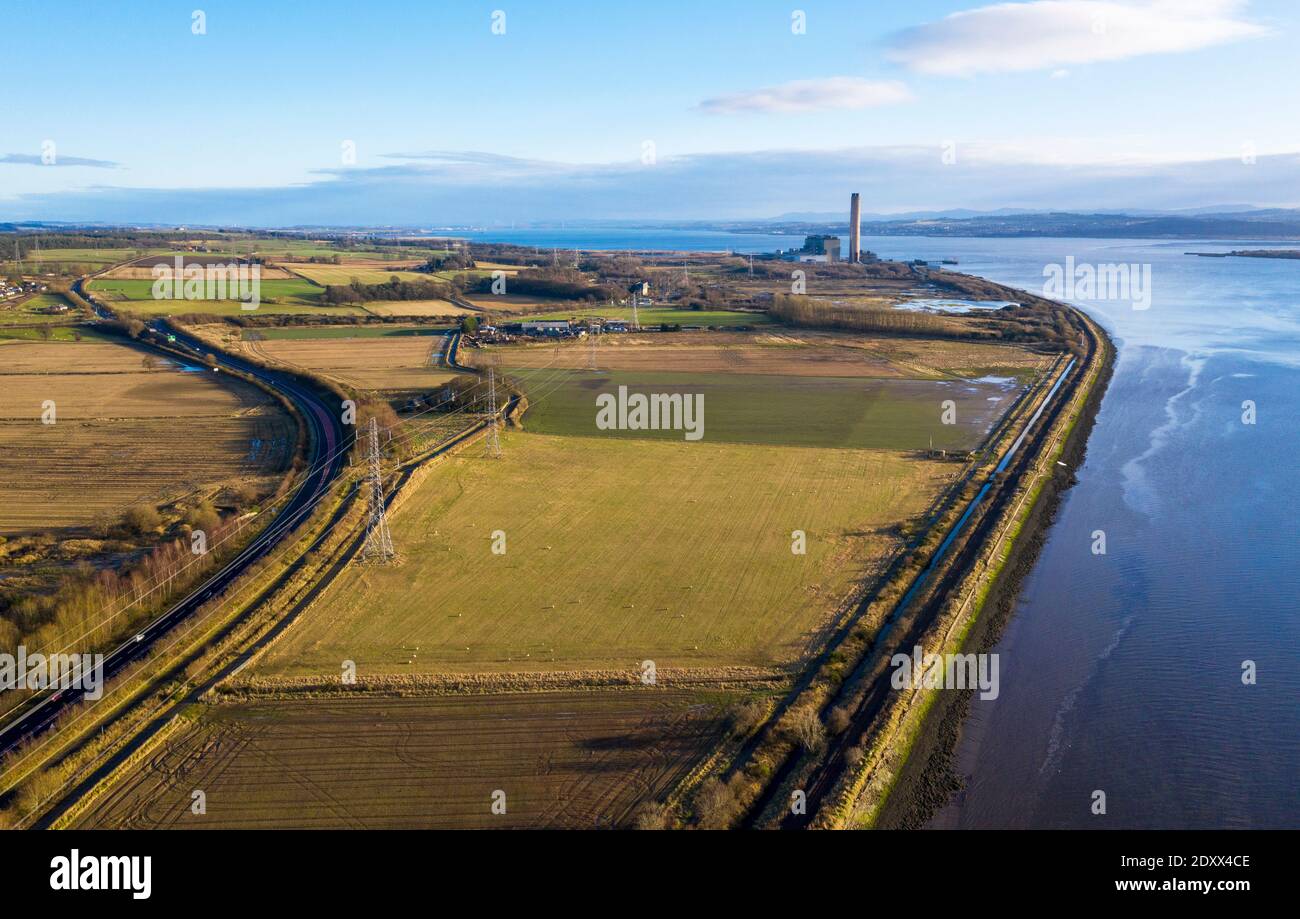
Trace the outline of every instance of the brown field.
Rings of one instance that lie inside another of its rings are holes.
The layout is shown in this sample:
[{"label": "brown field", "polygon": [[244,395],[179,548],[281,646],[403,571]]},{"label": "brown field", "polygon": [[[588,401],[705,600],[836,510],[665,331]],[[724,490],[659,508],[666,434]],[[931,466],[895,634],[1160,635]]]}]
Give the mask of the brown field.
[{"label": "brown field", "polygon": [[[628,825],[639,801],[660,794],[677,782],[722,735],[718,707],[682,693],[650,689],[460,697],[357,699],[204,706],[201,715],[154,755],[135,766],[79,820],[79,826],[95,828],[604,828]],[[190,806],[195,788],[206,794],[206,815],[193,815]],[[491,813],[492,794],[505,791],[506,814]]]},{"label": "brown field", "polygon": [[350,284],[354,278],[366,284],[386,283],[395,275],[404,281],[421,282],[435,280],[430,274],[403,270],[405,263],[391,263],[350,261],[346,264],[332,265],[295,263],[280,269],[286,271],[286,276],[299,276],[322,286]]},{"label": "brown field", "polygon": [[351,387],[370,390],[433,389],[456,375],[438,367],[435,360],[443,348],[443,336],[395,336],[397,337],[240,341],[231,345],[259,357],[291,367],[313,371]]},{"label": "brown field", "polygon": [[454,316],[473,315],[474,311],[459,307],[445,300],[426,300],[422,301],[372,301],[362,304],[367,312],[380,316]]},{"label": "brown field", "polygon": [[474,293],[467,293],[464,299],[483,310],[501,312],[507,312],[546,309],[562,310],[569,307],[580,308],[573,301],[505,294],[501,295]]},{"label": "brown field", "polygon": [[[878,339],[829,333],[784,331],[758,334],[710,332],[605,335],[597,337],[596,358],[598,368],[609,370],[652,370],[835,377],[871,377],[928,379],[977,376],[999,371],[1011,375],[1042,372],[1050,363],[1050,357],[1013,345],[914,339]],[[463,351],[464,359],[472,363],[493,355],[513,367],[586,369],[590,358],[589,343],[570,341]]]},{"label": "brown field", "polygon": [[[219,383],[206,372],[182,372],[162,358],[154,369],[143,367],[145,352],[124,344],[53,342],[0,342],[0,384],[6,396],[0,411],[0,479],[7,499],[0,508],[0,534],[42,531],[87,524],[97,511],[119,512],[138,500],[162,503],[215,484],[242,481],[283,470],[291,457],[296,437],[295,422],[259,390],[228,379]],[[56,424],[41,422],[43,401],[55,402]]]}]

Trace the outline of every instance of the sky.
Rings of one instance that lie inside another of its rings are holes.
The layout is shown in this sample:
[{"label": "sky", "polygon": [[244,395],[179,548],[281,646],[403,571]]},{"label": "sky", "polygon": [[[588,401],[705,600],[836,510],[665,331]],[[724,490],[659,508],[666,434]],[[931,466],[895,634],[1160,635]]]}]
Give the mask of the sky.
[{"label": "sky", "polygon": [[840,211],[849,191],[861,191],[866,213],[952,209],[1173,209],[1223,205],[1300,206],[1300,87],[1293,58],[1300,6],[1292,0],[1022,0],[995,4],[954,0],[598,3],[507,0],[472,2],[80,2],[5,0],[5,103],[0,125],[0,219],[272,225],[490,226],[564,220],[728,220]]}]

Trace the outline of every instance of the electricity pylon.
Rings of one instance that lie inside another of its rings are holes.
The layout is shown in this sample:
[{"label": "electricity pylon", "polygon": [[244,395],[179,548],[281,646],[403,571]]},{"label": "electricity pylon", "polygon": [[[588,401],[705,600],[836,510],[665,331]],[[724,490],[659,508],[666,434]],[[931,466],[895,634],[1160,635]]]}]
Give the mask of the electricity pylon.
[{"label": "electricity pylon", "polygon": [[368,455],[369,469],[368,478],[370,487],[367,532],[361,555],[363,560],[383,562],[390,561],[396,556],[386,519],[377,420],[371,416],[368,429]]},{"label": "electricity pylon", "polygon": [[495,388],[495,378],[494,367],[489,366],[488,370],[489,378],[489,414],[488,429],[485,444],[485,455],[489,458],[501,458],[502,452],[499,438]]}]

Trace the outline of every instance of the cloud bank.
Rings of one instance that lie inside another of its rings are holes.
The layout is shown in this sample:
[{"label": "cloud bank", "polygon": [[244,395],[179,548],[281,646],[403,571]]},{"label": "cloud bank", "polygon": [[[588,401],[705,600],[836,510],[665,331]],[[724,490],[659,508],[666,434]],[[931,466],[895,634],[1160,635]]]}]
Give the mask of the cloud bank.
[{"label": "cloud bank", "polygon": [[1035,0],[1023,3],[1002,3],[952,14],[938,21],[907,29],[896,35],[886,56],[916,72],[952,76],[969,76],[981,73],[1026,71],[1193,50],[1269,34],[1266,28],[1239,17],[1246,5],[1242,0]]},{"label": "cloud bank", "polygon": [[840,210],[850,191],[861,191],[868,212],[1012,207],[1085,211],[1130,208],[1175,209],[1227,202],[1300,207],[1300,154],[1261,156],[1249,165],[1240,158],[1173,163],[1083,164],[1030,159],[1000,147],[960,146],[955,164],[945,164],[941,146],[868,147],[819,152],[781,150],[659,158],[658,163],[568,164],[475,153],[431,151],[377,168],[339,168],[324,172],[313,182],[276,188],[194,189],[146,189],[100,186],[81,191],[23,195],[0,200],[0,219],[265,226],[320,225],[425,226],[508,225],[514,222],[593,219],[646,220],[765,218],[779,213]]},{"label": "cloud bank", "polygon": [[0,155],[0,164],[19,165],[52,166],[62,167],[73,166],[113,169],[120,168],[120,164],[111,161],[79,157],[55,156],[50,162],[46,162],[40,155],[9,153]]}]

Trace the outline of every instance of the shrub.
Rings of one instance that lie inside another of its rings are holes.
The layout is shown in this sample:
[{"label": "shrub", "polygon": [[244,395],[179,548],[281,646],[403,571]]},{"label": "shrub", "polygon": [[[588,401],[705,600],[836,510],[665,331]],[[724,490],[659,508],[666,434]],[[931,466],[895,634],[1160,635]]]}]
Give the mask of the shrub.
[{"label": "shrub", "polygon": [[125,526],[129,531],[138,535],[143,535],[155,532],[160,527],[162,522],[157,508],[151,505],[135,505],[127,510],[123,518]]},{"label": "shrub", "polygon": [[813,752],[822,748],[826,740],[826,731],[813,705],[806,704],[789,711],[784,719],[784,730],[789,739],[807,751]]}]

